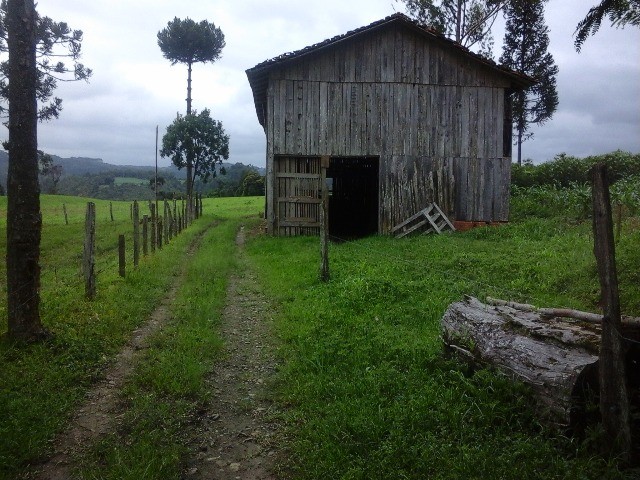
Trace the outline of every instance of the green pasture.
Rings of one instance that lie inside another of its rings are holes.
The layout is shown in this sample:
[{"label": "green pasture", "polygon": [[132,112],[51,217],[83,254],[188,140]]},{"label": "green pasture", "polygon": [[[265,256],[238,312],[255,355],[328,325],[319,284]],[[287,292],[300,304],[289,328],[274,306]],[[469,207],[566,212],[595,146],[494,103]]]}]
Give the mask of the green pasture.
[{"label": "green pasture", "polygon": [[[86,199],[43,195],[42,320],[55,335],[44,344],[21,346],[0,342],[0,478],[19,478],[30,464],[47,455],[52,437],[61,430],[89,387],[102,377],[115,354],[158,303],[182,265],[187,272],[172,310],[172,321],[156,336],[122,392],[123,427],[94,444],[79,461],[78,479],[180,479],[188,456],[187,438],[202,405],[211,400],[202,381],[218,356],[221,343],[216,331],[229,274],[245,267],[254,269],[276,312],[275,326],[280,362],[272,395],[283,413],[279,472],[283,479],[637,479],[638,472],[620,472],[614,459],[604,459],[596,454],[598,431],[590,431],[585,438],[571,438],[541,425],[533,412],[529,391],[490,370],[473,370],[443,354],[438,323],[447,306],[465,295],[490,296],[545,306],[559,306],[598,311],[599,294],[590,223],[557,211],[555,216],[519,212],[535,203],[520,191],[513,214],[517,221],[499,228],[480,228],[469,232],[396,240],[383,235],[330,245],[330,282],[318,281],[319,245],[317,237],[271,238],[257,234],[264,198],[205,199],[205,215],[161,251],[147,257],[123,279],[117,275],[117,234],[131,235],[129,202],[113,202],[114,221],[110,221],[109,202],[97,201],[98,298],[92,302],[84,300],[80,265]],[[622,313],[640,316],[640,235],[637,217],[625,216],[617,245]],[[256,234],[247,241],[247,266],[238,265],[233,240],[240,223]],[[0,267],[3,290],[0,300],[0,332],[6,331],[5,264]],[[201,249],[194,255],[185,255],[190,242],[203,231]],[[5,228],[6,199],[0,196],[0,230]],[[70,225],[65,225],[61,203],[66,205]]]},{"label": "green pasture", "polygon": [[[562,306],[598,311],[599,291],[589,223],[574,223],[562,218],[540,219],[533,217],[501,228],[480,228],[469,232],[395,240],[389,237],[374,237],[352,242],[331,244],[330,253],[331,282],[318,282],[319,247],[317,238],[255,238],[247,248],[269,295],[281,311],[276,324],[284,363],[279,380],[280,403],[289,407],[285,414],[287,447],[285,467],[295,479],[569,479],[634,478],[639,472],[620,473],[614,462],[597,457],[597,432],[590,432],[585,439],[572,439],[542,426],[533,414],[530,393],[501,374],[485,370],[474,371],[443,355],[439,322],[447,306],[466,295],[489,296],[546,306]],[[640,230],[626,228],[617,246],[623,311],[631,315],[640,315]]]},{"label": "green pasture", "polygon": [[[30,465],[47,454],[52,437],[65,426],[70,414],[83,398],[87,389],[102,377],[114,356],[131,336],[133,330],[142,324],[166,292],[169,284],[186,260],[191,264],[196,261],[185,253],[194,236],[212,224],[216,224],[203,241],[205,245],[210,245],[217,232],[234,231],[242,217],[258,218],[262,199],[225,199],[205,201],[205,215],[161,250],[142,258],[137,269],[132,268],[130,204],[126,202],[113,202],[114,222],[110,220],[109,201],[96,201],[96,242],[97,298],[93,301],[85,300],[81,267],[86,199],[56,196],[42,196],[43,229],[41,262],[42,270],[41,311],[43,324],[54,334],[46,343],[26,346],[13,345],[5,339],[0,341],[0,461],[0,478],[14,479]],[[6,268],[3,261],[0,268],[0,335],[6,331]],[[125,234],[127,239],[127,274],[125,278],[118,277],[117,240],[119,234]],[[0,229],[6,231],[6,197],[0,197]],[[192,317],[197,317],[196,302],[181,300],[182,309],[189,304]],[[0,237],[0,251],[6,252],[6,234]],[[193,274],[192,269],[203,267],[190,266],[189,278],[196,276],[201,284],[202,274]],[[65,224],[62,206],[64,202],[70,225]],[[214,245],[207,250],[214,259],[217,252]],[[188,283],[179,295],[190,295]],[[141,214],[146,212],[146,204],[141,204]],[[221,295],[216,281],[215,295]]]}]

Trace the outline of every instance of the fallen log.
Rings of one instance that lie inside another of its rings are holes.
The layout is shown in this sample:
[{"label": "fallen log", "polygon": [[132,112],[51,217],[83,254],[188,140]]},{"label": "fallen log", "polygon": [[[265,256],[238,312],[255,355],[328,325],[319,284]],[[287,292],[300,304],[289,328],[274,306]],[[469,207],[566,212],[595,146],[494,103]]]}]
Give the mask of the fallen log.
[{"label": "fallen log", "polygon": [[[487,305],[472,297],[467,297],[464,301],[450,304],[441,321],[445,346],[451,350],[473,359],[474,363],[493,366],[528,385],[537,399],[538,409],[546,423],[577,429],[583,427],[586,419],[588,402],[593,401],[598,392],[598,356],[600,340],[600,324],[584,322],[545,315],[538,311],[520,310],[507,305]],[[635,325],[629,325],[623,333],[631,338],[640,339]]]}]

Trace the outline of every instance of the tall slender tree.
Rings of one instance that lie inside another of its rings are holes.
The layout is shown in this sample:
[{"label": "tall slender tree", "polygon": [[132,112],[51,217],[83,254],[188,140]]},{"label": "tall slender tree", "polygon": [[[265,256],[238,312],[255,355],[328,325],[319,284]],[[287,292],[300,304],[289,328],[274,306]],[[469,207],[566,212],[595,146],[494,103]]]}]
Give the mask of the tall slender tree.
[{"label": "tall slender tree", "polygon": [[492,57],[493,39],[491,29],[499,13],[509,1],[506,0],[396,0],[405,3],[408,14],[419,22],[432,28],[468,48],[475,47],[479,53],[487,57]]},{"label": "tall slender tree", "polygon": [[[220,58],[222,50],[226,45],[224,35],[219,27],[205,20],[198,23],[188,18],[184,20],[175,17],[167,26],[157,34],[158,44],[165,58],[171,61],[172,66],[178,63],[186,64],[188,68],[187,87],[187,115],[191,114],[192,99],[191,94],[192,89],[191,85],[192,65],[198,63],[215,62]],[[193,158],[187,158],[186,162],[187,172],[187,196],[191,198],[193,187]]]},{"label": "tall slender tree", "polygon": [[551,118],[558,105],[558,97],[556,83],[558,68],[548,48],[549,42],[548,29],[544,20],[544,4],[548,0],[512,0],[505,9],[506,24],[503,51],[500,61],[504,65],[533,77],[538,82],[526,90],[514,93],[512,98],[514,127],[516,133],[517,155],[518,165],[522,164],[522,142],[534,135],[528,130],[531,124],[543,124]]},{"label": "tall slender tree", "polygon": [[[8,102],[8,117],[9,140],[2,145],[9,151],[9,164],[7,182],[7,256],[8,334],[10,338],[32,342],[47,335],[40,321],[39,308],[40,269],[39,262],[41,226],[38,174],[37,121],[57,117],[61,109],[62,100],[52,97],[58,81],[88,79],[92,72],[79,63],[82,35],[80,30],[72,31],[65,22],[55,22],[47,17],[39,17],[33,0],[3,0],[0,4],[0,57],[8,52],[8,59],[0,63],[0,117],[7,111],[1,102]],[[64,59],[71,59],[72,65],[65,64]]]},{"label": "tall slender tree", "polygon": [[46,334],[40,320],[39,309],[40,268],[39,261],[41,226],[38,175],[37,127],[38,118],[37,97],[38,73],[36,61],[37,19],[34,0],[8,0],[5,20],[9,57],[8,63],[9,137],[8,145],[9,165],[7,184],[8,198],[7,223],[7,253],[8,335],[15,340],[34,341]]}]

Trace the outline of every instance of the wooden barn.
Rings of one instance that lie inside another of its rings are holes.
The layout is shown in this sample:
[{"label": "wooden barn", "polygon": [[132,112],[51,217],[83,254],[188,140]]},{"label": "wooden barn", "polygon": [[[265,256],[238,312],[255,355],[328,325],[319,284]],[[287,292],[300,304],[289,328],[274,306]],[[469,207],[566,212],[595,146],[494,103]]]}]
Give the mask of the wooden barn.
[{"label": "wooden barn", "polygon": [[261,63],[246,71],[253,93],[257,117],[267,136],[266,213],[268,233],[279,235],[317,234],[323,192],[328,195],[329,234],[347,238],[387,232],[434,201],[458,226],[474,222],[504,222],[508,220],[512,125],[510,111],[510,93],[533,84],[531,78],[500,66],[471,52],[460,45],[416,23],[403,14],[396,14],[372,24],[297,51]]}]

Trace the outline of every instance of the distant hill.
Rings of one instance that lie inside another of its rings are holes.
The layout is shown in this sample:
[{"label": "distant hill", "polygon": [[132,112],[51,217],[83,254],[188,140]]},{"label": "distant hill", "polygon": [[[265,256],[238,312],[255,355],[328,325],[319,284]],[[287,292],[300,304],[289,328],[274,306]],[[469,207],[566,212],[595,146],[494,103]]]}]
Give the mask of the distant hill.
[{"label": "distant hill", "polygon": [[[116,172],[121,173],[125,176],[132,174],[143,174],[145,175],[155,170],[153,166],[144,166],[118,165],[106,163],[101,159],[97,158],[77,157],[64,158],[52,154],[53,163],[63,166],[63,176],[109,173]],[[5,150],[0,150],[0,181],[6,186],[6,181],[8,165],[8,154]],[[185,178],[185,173],[172,166],[168,167],[159,168],[159,173],[167,174],[171,173],[178,178]]]},{"label": "distant hill", "polygon": [[[92,192],[83,190],[76,193],[78,184],[85,184],[96,183],[96,177],[133,177],[148,180],[154,176],[155,168],[151,166],[118,165],[106,163],[101,159],[97,158],[76,157],[66,158],[52,155],[54,164],[62,165],[62,174],[59,192],[73,195],[78,194],[86,195]],[[265,175],[265,168],[247,166],[239,163],[233,164],[224,162],[223,167],[228,172],[227,176],[220,176],[202,187],[206,191],[217,190],[223,185],[228,193],[235,187],[230,187],[230,183],[236,183],[247,169],[257,170],[260,175]],[[171,166],[158,168],[158,175],[168,180],[172,179],[183,182],[186,178],[186,171]],[[0,184],[6,187],[8,164],[8,155],[6,151],[0,150]],[[100,194],[111,194],[110,188],[108,192],[103,190]],[[72,178],[73,177],[83,177],[83,180]],[[127,187],[133,192],[136,190],[131,187]],[[143,186],[139,191],[144,192]]]}]

